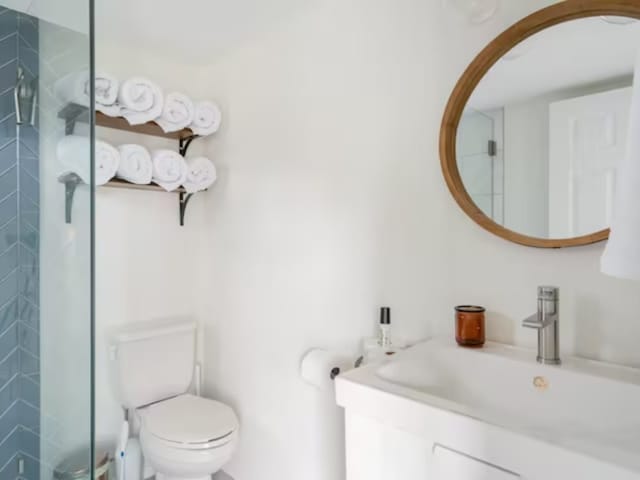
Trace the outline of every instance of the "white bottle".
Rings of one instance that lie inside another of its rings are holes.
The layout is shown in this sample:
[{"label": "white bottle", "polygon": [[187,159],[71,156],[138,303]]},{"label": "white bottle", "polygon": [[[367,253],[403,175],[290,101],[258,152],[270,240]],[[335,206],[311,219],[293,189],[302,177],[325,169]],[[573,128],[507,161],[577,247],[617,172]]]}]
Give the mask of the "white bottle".
[{"label": "white bottle", "polygon": [[391,350],[392,343],[391,340],[391,330],[390,307],[381,307],[380,314],[379,334],[378,343],[380,347],[384,350]]}]

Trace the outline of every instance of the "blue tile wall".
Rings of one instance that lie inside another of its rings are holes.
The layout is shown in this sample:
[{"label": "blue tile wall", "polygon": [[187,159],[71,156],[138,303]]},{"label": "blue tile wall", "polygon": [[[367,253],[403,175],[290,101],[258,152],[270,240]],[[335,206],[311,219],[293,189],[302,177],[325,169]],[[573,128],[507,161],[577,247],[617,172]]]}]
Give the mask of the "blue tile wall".
[{"label": "blue tile wall", "polygon": [[[39,476],[39,442],[40,420],[39,351],[39,166],[38,125],[16,125],[13,96],[18,66],[23,69],[28,79],[37,78],[39,69],[38,46],[38,22],[34,18],[0,7],[0,480],[37,480]],[[18,472],[18,457],[23,459],[24,471]]]}]

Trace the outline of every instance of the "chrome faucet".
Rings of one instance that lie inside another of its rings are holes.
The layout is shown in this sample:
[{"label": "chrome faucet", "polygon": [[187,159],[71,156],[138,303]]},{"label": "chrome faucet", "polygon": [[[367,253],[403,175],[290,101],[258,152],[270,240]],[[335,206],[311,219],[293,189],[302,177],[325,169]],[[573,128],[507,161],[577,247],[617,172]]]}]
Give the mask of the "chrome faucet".
[{"label": "chrome faucet", "polygon": [[561,363],[559,352],[559,289],[551,286],[540,286],[538,289],[538,308],[537,312],[524,320],[521,324],[525,327],[537,329],[538,333],[538,349],[537,362],[544,364],[553,364],[557,365]]}]

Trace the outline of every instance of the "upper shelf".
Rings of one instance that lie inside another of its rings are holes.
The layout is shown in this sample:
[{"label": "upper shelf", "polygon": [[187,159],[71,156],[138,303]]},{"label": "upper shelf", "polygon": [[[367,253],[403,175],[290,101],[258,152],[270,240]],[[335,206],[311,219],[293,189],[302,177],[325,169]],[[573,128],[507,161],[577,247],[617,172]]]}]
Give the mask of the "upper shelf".
[{"label": "upper shelf", "polygon": [[[95,117],[96,125],[135,133],[185,141],[197,137],[191,130],[187,128],[175,132],[165,133],[159,125],[153,121],[138,125],[131,125],[124,117],[110,117],[100,112],[96,112]],[[58,112],[58,117],[66,120],[66,133],[71,135],[77,121],[88,123],[90,117],[88,108],[77,104],[71,103]]]}]

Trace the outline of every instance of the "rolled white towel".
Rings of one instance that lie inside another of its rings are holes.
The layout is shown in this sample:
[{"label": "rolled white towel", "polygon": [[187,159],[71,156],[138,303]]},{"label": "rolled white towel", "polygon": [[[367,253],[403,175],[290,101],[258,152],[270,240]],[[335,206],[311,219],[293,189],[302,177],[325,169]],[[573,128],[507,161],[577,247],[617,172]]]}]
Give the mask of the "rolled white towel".
[{"label": "rolled white towel", "polygon": [[[77,174],[83,182],[89,184],[91,168],[90,161],[90,137],[74,135],[64,136],[58,143],[57,148],[57,157],[62,166],[62,173],[67,173],[71,172]],[[117,149],[105,142],[96,139],[95,146],[95,186],[103,185],[114,177],[118,168],[120,161],[120,155]]]},{"label": "rolled white towel", "polygon": [[217,173],[214,165],[207,157],[194,157],[186,160],[187,164],[187,172],[186,179],[183,185],[188,193],[193,193],[204,190],[211,186],[217,180]]},{"label": "rolled white towel", "polygon": [[194,115],[194,106],[192,100],[184,94],[177,92],[168,93],[165,99],[162,114],[155,121],[163,130],[166,133],[177,131],[183,129],[192,123]]},{"label": "rolled white towel", "polygon": [[205,136],[215,133],[220,127],[222,119],[222,114],[218,106],[212,102],[206,101],[195,103],[194,110],[194,116],[193,121],[189,127],[196,135]]},{"label": "rolled white towel", "polygon": [[173,191],[182,185],[185,181],[187,174],[187,165],[183,157],[175,151],[170,150],[160,149],[152,152],[152,180],[167,191]]},{"label": "rolled white towel", "polygon": [[[90,77],[89,72],[84,71],[82,72],[75,72],[67,75],[58,80],[54,86],[54,92],[57,98],[63,103],[75,103],[86,107],[90,107]],[[120,115],[120,107],[117,103],[117,99],[119,88],[119,81],[114,76],[104,73],[97,73],[95,79],[95,109],[107,115],[115,117]]]},{"label": "rolled white towel", "polygon": [[121,107],[121,115],[126,118],[131,125],[136,125],[145,123],[156,119],[162,114],[164,101],[162,91],[156,84],[149,80],[141,77],[133,77],[122,83],[118,93],[118,102]]},{"label": "rolled white towel", "polygon": [[118,147],[120,155],[120,162],[116,176],[134,184],[149,184],[152,179],[152,163],[151,156],[148,150],[142,146],[134,144],[125,144]]}]

